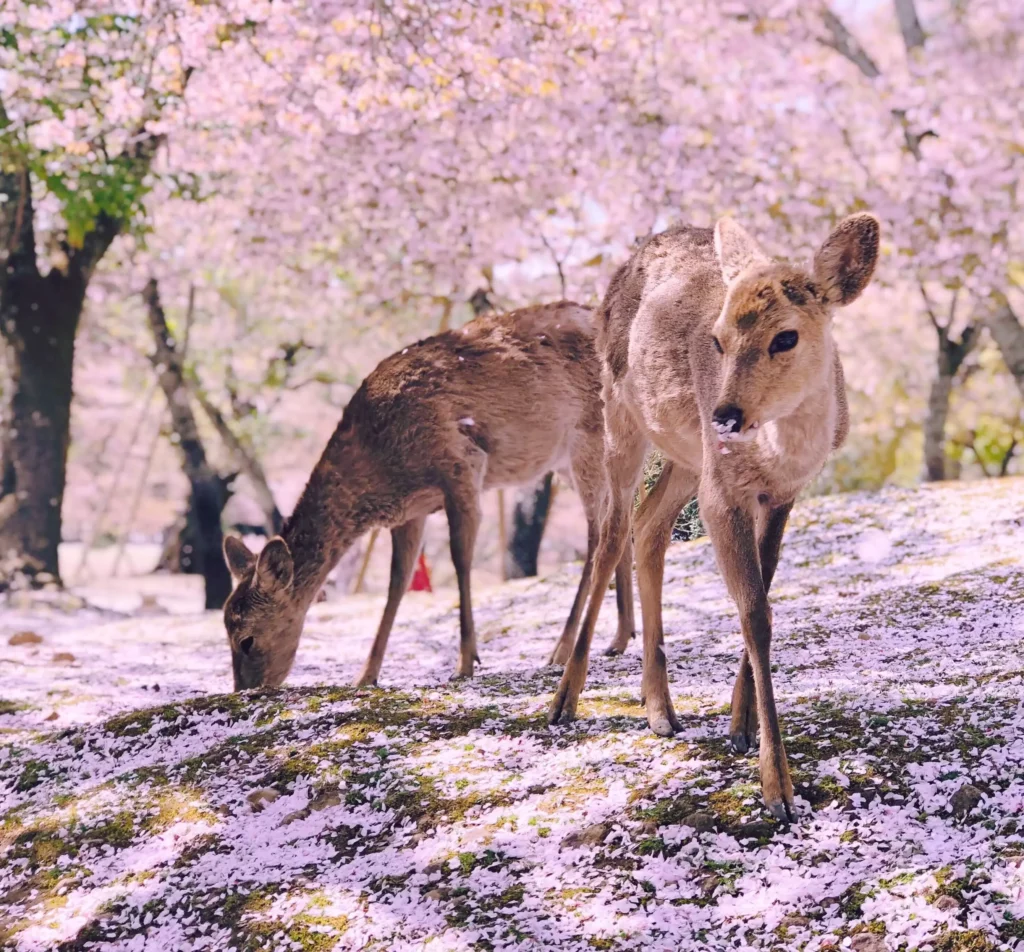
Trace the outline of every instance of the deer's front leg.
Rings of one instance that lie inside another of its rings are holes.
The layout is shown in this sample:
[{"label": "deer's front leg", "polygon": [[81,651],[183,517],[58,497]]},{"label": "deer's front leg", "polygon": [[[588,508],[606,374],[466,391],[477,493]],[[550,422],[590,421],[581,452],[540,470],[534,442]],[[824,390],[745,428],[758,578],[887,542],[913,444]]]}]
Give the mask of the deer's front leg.
[{"label": "deer's front leg", "polygon": [[[701,512],[715,548],[716,556],[728,589],[739,610],[745,653],[755,697],[757,718],[761,726],[760,770],[763,794],[768,811],[780,821],[793,820],[795,816],[792,785],[775,704],[770,665],[772,619],[760,561],[760,548],[756,539],[754,520],[746,510],[728,506],[710,492],[709,497],[701,500]],[[744,694],[745,671],[742,662],[733,701],[742,706],[733,712],[734,726],[740,713],[749,727],[749,695]]]},{"label": "deer's front leg", "polygon": [[694,496],[698,482],[698,476],[669,461],[665,465],[656,485],[640,507],[635,520],[636,530],[637,571],[642,611],[643,631],[643,670],[641,696],[651,729],[660,736],[670,736],[681,727],[672,703],[668,681],[662,617],[662,596],[665,556],[674,524],[682,507]]},{"label": "deer's front leg", "polygon": [[[752,667],[746,649],[744,649],[732,696],[730,734],[730,740],[733,747],[738,753],[745,753],[755,745],[758,726],[757,709]],[[764,525],[758,547],[760,560],[762,582],[766,595],[770,590],[778,563],[784,531],[793,503],[789,502],[770,511]],[[771,608],[768,604],[769,624],[773,622]]]},{"label": "deer's front leg", "polygon": [[371,651],[361,674],[355,683],[356,687],[376,686],[389,636],[393,626],[399,605],[411,581],[422,543],[426,517],[419,517],[391,530],[392,550],[389,590],[386,604]]}]

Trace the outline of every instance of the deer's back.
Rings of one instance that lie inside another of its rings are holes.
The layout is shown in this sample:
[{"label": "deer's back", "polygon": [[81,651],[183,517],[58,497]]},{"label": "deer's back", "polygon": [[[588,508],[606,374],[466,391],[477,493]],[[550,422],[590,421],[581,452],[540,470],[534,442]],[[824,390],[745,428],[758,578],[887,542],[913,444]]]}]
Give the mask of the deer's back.
[{"label": "deer's back", "polygon": [[592,311],[581,306],[565,302],[476,318],[462,328],[421,340],[384,360],[366,379],[348,406],[341,429],[353,428],[360,443],[395,467],[428,467],[431,459],[447,454],[466,435],[489,454],[488,483],[495,485],[525,480],[565,449],[577,431],[596,432],[602,427],[600,381]]},{"label": "deer's back", "polygon": [[[714,321],[724,297],[724,287],[714,253],[713,229],[679,225],[646,239],[625,264],[620,267],[611,280],[599,313],[600,332],[598,346],[613,379],[621,379],[628,369],[630,340],[634,321],[642,305],[661,295],[667,296],[666,305],[679,311],[687,326],[679,328],[685,332],[693,321],[704,319]],[[685,288],[686,296],[681,299],[677,292]]]}]

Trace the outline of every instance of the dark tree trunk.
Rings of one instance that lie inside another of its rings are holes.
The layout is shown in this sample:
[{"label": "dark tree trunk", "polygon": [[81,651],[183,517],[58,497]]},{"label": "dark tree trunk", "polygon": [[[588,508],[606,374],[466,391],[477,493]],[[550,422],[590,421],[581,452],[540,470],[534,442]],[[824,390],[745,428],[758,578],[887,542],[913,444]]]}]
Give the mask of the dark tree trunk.
[{"label": "dark tree trunk", "polygon": [[959,341],[953,340],[948,333],[949,325],[952,321],[952,312],[946,326],[939,323],[929,305],[929,313],[938,336],[936,375],[933,379],[929,394],[928,411],[924,427],[925,481],[939,481],[949,478],[946,447],[946,428],[954,380],[963,363],[976,344],[979,336],[977,325],[969,324],[964,330]]},{"label": "dark tree trunk", "polygon": [[[155,280],[150,278],[143,293],[155,346],[151,359],[170,409],[173,429],[177,437],[185,474],[191,486],[189,506],[192,526],[192,539],[182,545],[182,559],[189,555],[195,564],[195,570],[203,575],[205,588],[205,606],[208,610],[221,608],[232,590],[231,578],[223,557],[221,515],[230,495],[227,486],[229,480],[222,479],[212,468],[208,462],[189,399],[189,390],[185,382],[181,356],[168,327]],[[184,550],[189,543],[193,548],[191,555]]]},{"label": "dark tree trunk", "polygon": [[59,274],[22,273],[9,276],[0,304],[0,318],[7,347],[9,383],[0,442],[0,590],[19,575],[38,582],[59,581],[58,548],[61,538],[61,515],[69,440],[74,343],[85,290]]},{"label": "dark tree trunk", "polygon": [[190,502],[195,528],[195,545],[196,569],[203,574],[205,593],[205,609],[221,609],[232,591],[232,580],[222,553],[223,539],[221,521],[221,514],[229,496],[222,481],[214,474],[209,477],[193,481]]},{"label": "dark tree trunk", "polygon": [[506,578],[532,577],[538,575],[538,555],[550,506],[553,477],[549,472],[539,483],[521,490],[517,496],[512,519],[512,532],[505,558]]},{"label": "dark tree trunk", "polygon": [[[0,164],[0,329],[8,359],[10,384],[0,430],[0,591],[20,576],[32,582],[59,581],[58,549],[61,538],[61,516],[69,441],[74,343],[88,285],[96,266],[126,223],[101,211],[79,243],[72,244],[67,237],[51,236],[63,260],[43,275],[36,256],[35,222],[31,175],[27,167],[11,164],[19,151],[13,148]],[[119,158],[135,164],[140,176],[148,169],[162,138],[141,133]],[[10,124],[0,100],[0,131]]]},{"label": "dark tree trunk", "polygon": [[935,376],[932,381],[929,393],[928,408],[924,428],[924,443],[925,481],[943,481],[947,476],[946,429],[954,373],[951,369],[947,353],[940,339],[940,345]]},{"label": "dark tree trunk", "polygon": [[1000,351],[1002,356],[1020,391],[1024,396],[1024,329],[1007,300],[1002,299],[987,316],[987,326]]}]

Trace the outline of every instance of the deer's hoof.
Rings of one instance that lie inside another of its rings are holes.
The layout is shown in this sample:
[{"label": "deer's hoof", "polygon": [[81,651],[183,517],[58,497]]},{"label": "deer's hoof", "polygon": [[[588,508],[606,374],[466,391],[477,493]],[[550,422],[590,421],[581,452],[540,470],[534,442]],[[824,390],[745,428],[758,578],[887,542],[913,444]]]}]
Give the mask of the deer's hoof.
[{"label": "deer's hoof", "polygon": [[768,811],[772,817],[781,823],[791,823],[796,822],[797,816],[794,804],[781,798],[766,801],[766,806]]},{"label": "deer's hoof", "polygon": [[742,755],[748,753],[754,745],[754,739],[744,731],[730,733],[729,739],[732,747],[735,752]]},{"label": "deer's hoof", "polygon": [[570,698],[566,689],[560,686],[548,709],[548,724],[553,725],[570,725],[576,718],[577,699]]},{"label": "deer's hoof", "polygon": [[551,654],[548,661],[548,666],[560,666],[564,667],[568,660],[570,651],[568,646],[557,645]]},{"label": "deer's hoof", "polygon": [[376,676],[362,675],[352,684],[356,688],[376,688],[378,685],[378,681]]},{"label": "deer's hoof", "polygon": [[656,735],[664,737],[672,737],[680,727],[677,721],[673,718],[666,715],[660,715],[658,716],[649,718],[649,725],[651,729]]}]

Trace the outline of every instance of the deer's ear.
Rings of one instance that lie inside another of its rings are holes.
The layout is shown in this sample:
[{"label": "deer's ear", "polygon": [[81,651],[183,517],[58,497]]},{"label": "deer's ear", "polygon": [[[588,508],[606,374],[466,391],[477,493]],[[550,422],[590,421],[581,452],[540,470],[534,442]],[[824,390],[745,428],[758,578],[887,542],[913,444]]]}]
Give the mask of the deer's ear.
[{"label": "deer's ear", "polygon": [[859,213],[846,218],[836,227],[816,254],[814,260],[814,274],[827,303],[843,306],[858,298],[871,279],[878,259],[880,239],[880,222],[875,216],[867,213]]},{"label": "deer's ear", "polygon": [[241,539],[235,536],[225,536],[223,540],[223,552],[226,563],[232,576],[236,581],[252,570],[257,560],[256,555],[249,550]]},{"label": "deer's ear", "polygon": [[714,233],[715,249],[726,285],[732,284],[741,273],[750,266],[767,263],[769,259],[754,239],[738,224],[729,218],[720,218],[715,226]]},{"label": "deer's ear", "polygon": [[290,588],[294,575],[294,568],[292,555],[285,541],[279,537],[274,537],[268,541],[258,556],[255,577],[259,588],[267,592],[282,591]]}]

